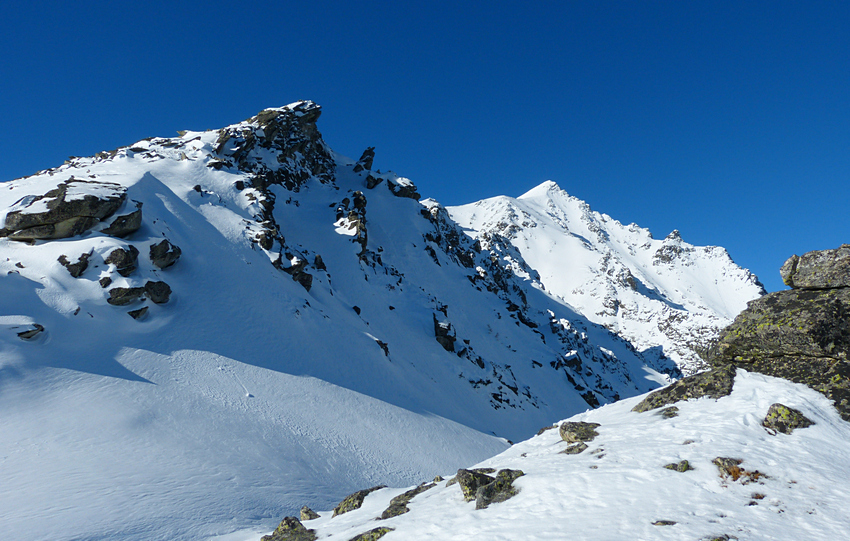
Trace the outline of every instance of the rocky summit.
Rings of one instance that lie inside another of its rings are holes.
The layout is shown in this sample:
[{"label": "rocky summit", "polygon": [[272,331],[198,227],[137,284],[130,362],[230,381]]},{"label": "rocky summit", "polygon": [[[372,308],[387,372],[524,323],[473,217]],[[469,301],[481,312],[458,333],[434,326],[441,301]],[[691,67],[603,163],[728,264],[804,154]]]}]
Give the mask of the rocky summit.
[{"label": "rocky summit", "polygon": [[[247,527],[266,532],[284,515],[295,516],[301,508],[327,509],[367,486],[409,486],[370,511],[369,500],[393,489],[380,489],[362,496],[362,506],[336,517],[337,524],[360,512],[406,517],[441,487],[409,494],[411,487],[493,456],[559,418],[646,393],[700,368],[696,352],[762,290],[755,276],[734,264],[723,248],[690,246],[676,231],[659,240],[637,225],[622,225],[547,182],[523,196],[449,208],[422,196],[413,181],[380,167],[380,151],[368,146],[357,160],[335,153],[319,131],[321,108],[309,100],[263,110],[231,126],[146,139],[0,184],[0,448],[21,450],[1,455],[0,528],[9,538],[200,539]],[[519,464],[496,464],[473,496],[487,514],[520,498],[531,474]],[[596,440],[580,440],[569,448],[576,457],[594,456]],[[309,535],[314,526],[298,529],[298,518],[281,531]],[[351,535],[379,535],[373,524]]]}]

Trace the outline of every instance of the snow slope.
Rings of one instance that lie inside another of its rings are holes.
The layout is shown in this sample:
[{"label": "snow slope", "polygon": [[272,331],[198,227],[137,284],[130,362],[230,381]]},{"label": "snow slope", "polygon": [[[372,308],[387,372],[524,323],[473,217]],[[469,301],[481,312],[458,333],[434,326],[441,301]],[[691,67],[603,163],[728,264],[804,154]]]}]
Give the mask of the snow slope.
[{"label": "snow slope", "polygon": [[[318,105],[300,101],[223,129],[145,140],[0,185],[0,220],[17,211],[35,214],[47,206],[38,197],[74,178],[66,198],[127,192],[121,216],[142,205],[143,226],[122,240],[102,232],[108,220],[75,237],[24,244],[0,237],[0,505],[0,529],[11,539],[194,539],[269,528],[304,504],[323,509],[354,489],[381,483],[399,486],[490,457],[553,419],[650,390],[670,380],[677,368],[665,356],[647,355],[537,287],[519,253],[504,239],[492,236],[484,246],[469,239],[434,200],[420,203],[410,180],[371,170],[371,160],[354,161],[331,152],[317,132]],[[167,304],[137,300],[125,306],[109,305],[110,292],[156,281],[167,282],[172,292]],[[148,255],[165,238],[183,252],[174,266],[159,269]],[[138,249],[137,268],[124,277],[108,258],[116,248]],[[82,254],[90,254],[85,271],[75,279],[59,260],[77,261]],[[37,324],[45,330],[29,341],[17,336]],[[148,308],[139,320],[127,314]]]},{"label": "snow slope", "polygon": [[[464,502],[460,487],[442,482],[411,500],[408,513],[385,520],[375,521],[393,498],[407,489],[389,487],[368,495],[362,508],[333,518],[329,511],[303,525],[316,531],[319,538],[348,539],[379,526],[394,528],[382,540],[470,539],[481,540],[547,539],[642,540],[724,539],[753,540],[847,539],[850,522],[846,510],[850,500],[850,424],[843,422],[829,400],[810,388],[779,379],[739,370],[732,395],[715,400],[707,398],[676,403],[680,416],[667,419],[653,411],[638,413],[629,411],[640,399],[632,398],[572,417],[568,420],[600,423],[597,436],[583,453],[574,455],[559,454],[568,445],[551,429],[477,465],[481,467],[520,469],[526,474],[514,482],[520,493],[508,500],[477,511],[475,502]],[[771,433],[760,425],[770,405],[777,402],[799,409],[816,424],[788,435]],[[767,475],[751,482],[723,477],[712,461],[718,457],[742,458],[741,468]],[[694,469],[681,473],[663,467],[686,459]],[[670,525],[654,525],[659,521],[674,522]],[[258,539],[245,532],[245,539]],[[447,479],[453,472],[442,472]]]},{"label": "snow slope", "polygon": [[591,210],[585,202],[570,196],[555,183],[547,181],[517,198],[497,197],[458,207],[448,208],[450,215],[474,237],[498,235],[508,238],[534,273],[542,288],[594,322],[600,324],[625,337],[643,351],[659,347],[687,373],[698,371],[702,363],[693,348],[705,345],[745,307],[747,302],[766,293],[755,276],[734,264],[725,249],[718,247],[697,247],[684,242],[676,230],[662,240],[654,239],[649,231],[634,224],[624,225],[608,216]]}]

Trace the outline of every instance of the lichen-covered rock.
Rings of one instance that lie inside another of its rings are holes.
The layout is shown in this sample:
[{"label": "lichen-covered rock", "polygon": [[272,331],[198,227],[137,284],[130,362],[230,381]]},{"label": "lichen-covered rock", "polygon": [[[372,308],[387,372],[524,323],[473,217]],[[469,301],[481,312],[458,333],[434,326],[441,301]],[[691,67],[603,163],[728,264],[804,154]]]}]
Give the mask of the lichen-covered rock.
[{"label": "lichen-covered rock", "polygon": [[305,505],[300,510],[300,520],[303,521],[318,519],[321,516],[309,507]]},{"label": "lichen-covered rock", "polygon": [[358,535],[348,541],[376,541],[381,538],[388,533],[395,529],[383,526],[382,527],[378,527],[371,530]]},{"label": "lichen-covered rock", "polygon": [[849,280],[847,266],[848,244],[838,249],[819,252],[810,252],[801,258],[791,258],[784,267],[783,273],[797,287],[829,286],[833,289],[798,289],[776,292],[749,303],[747,308],[737,316],[734,322],[721,332],[716,348],[708,362],[715,367],[734,366],[807,385],[834,401],[834,405],[844,420],[850,421],[850,297],[850,287],[838,287],[831,284],[842,284]]},{"label": "lichen-covered rock", "polygon": [[673,418],[679,416],[679,408],[675,406],[670,406],[665,408],[658,412],[659,415],[664,418]]},{"label": "lichen-covered rock", "polygon": [[118,273],[122,276],[126,277],[130,275],[136,268],[139,251],[134,245],[129,245],[126,249],[122,248],[117,248],[109,253],[103,261],[108,264],[114,264]]},{"label": "lichen-covered rock", "polygon": [[780,273],[784,283],[792,288],[813,289],[825,289],[845,287],[850,287],[850,244],[844,244],[837,249],[809,252],[801,256],[793,255],[781,266]]},{"label": "lichen-covered rock", "polygon": [[82,275],[88,266],[88,261],[93,252],[89,252],[80,255],[76,262],[72,263],[68,260],[67,256],[63,254],[58,258],[58,262],[68,270],[72,277],[76,278]]},{"label": "lichen-covered rock", "polygon": [[666,387],[651,393],[632,409],[633,412],[642,412],[647,411],[688,399],[706,397],[717,399],[730,394],[733,388],[735,371],[734,367],[727,366],[686,377]]},{"label": "lichen-covered rock", "polygon": [[386,519],[406,513],[410,510],[406,505],[417,495],[436,486],[435,482],[428,484],[423,483],[412,489],[392,499],[387,509],[383,511],[380,518],[382,519]]},{"label": "lichen-covered rock", "polygon": [[101,231],[105,234],[116,237],[123,238],[133,233],[142,227],[142,202],[136,202],[136,210],[128,214],[115,217],[108,226]]},{"label": "lichen-covered rock", "polygon": [[9,209],[0,235],[15,240],[28,241],[33,240],[66,238],[78,235],[90,229],[101,220],[111,215],[122,205],[126,195],[126,188],[118,184],[95,181],[87,181],[71,177],[43,195],[24,197]]},{"label": "lichen-covered rock", "polygon": [[586,450],[589,447],[584,442],[580,442],[568,446],[568,447],[561,451],[560,450],[560,454],[566,454],[570,455],[579,454]]},{"label": "lichen-covered rock", "polygon": [[145,292],[144,287],[135,287],[131,288],[121,287],[117,287],[109,290],[110,297],[106,300],[110,305],[121,306],[127,305],[139,299]]},{"label": "lichen-covered rock", "polygon": [[717,457],[711,462],[718,468],[720,476],[725,479],[730,479],[733,481],[741,481],[744,485],[770,477],[758,471],[759,470],[749,471],[739,466],[743,463],[742,459],[727,457]]},{"label": "lichen-covered rock", "polygon": [[309,530],[295,517],[285,517],[274,532],[270,535],[263,536],[260,541],[315,541],[317,537],[314,530]]},{"label": "lichen-covered rock", "polygon": [[493,482],[494,478],[478,471],[473,470],[459,469],[455,478],[457,482],[460,486],[465,500],[470,501],[475,500],[478,489]]},{"label": "lichen-covered rock", "polygon": [[687,460],[683,460],[677,463],[671,463],[664,466],[664,468],[668,469],[682,473],[689,471],[694,470],[694,469]]},{"label": "lichen-covered rock", "polygon": [[525,474],[520,470],[502,469],[496,475],[495,480],[488,484],[478,488],[475,495],[476,503],[476,509],[482,509],[486,508],[491,504],[505,501],[518,493],[518,490],[511,484],[517,479]]},{"label": "lichen-covered rock", "polygon": [[357,509],[361,507],[366,496],[372,492],[386,487],[386,485],[380,485],[367,489],[358,491],[349,495],[340,502],[333,510],[333,517]]},{"label": "lichen-covered rock", "polygon": [[164,269],[171,266],[178,260],[182,253],[181,249],[177,246],[170,243],[167,239],[163,239],[160,243],[156,244],[150,246],[150,251],[149,256],[152,263],[160,269]]},{"label": "lichen-covered rock", "polygon": [[172,291],[169,285],[162,281],[147,281],[144,287],[145,295],[153,302],[159,304],[168,303]]},{"label": "lichen-covered rock", "polygon": [[825,290],[806,290],[800,289],[775,292],[749,303],[747,308],[736,317],[735,321],[721,332],[715,358],[710,360],[714,364],[726,362],[748,362],[754,359],[785,356],[830,357],[837,359],[846,359],[850,346],[850,288]]},{"label": "lichen-covered rock", "polygon": [[599,423],[577,422],[565,422],[560,425],[559,430],[562,440],[570,443],[583,442],[588,442],[593,441],[598,434],[594,428],[601,426]]},{"label": "lichen-covered rock", "polygon": [[815,423],[806,417],[802,412],[779,403],[775,403],[770,406],[765,418],[762,423],[764,427],[786,434],[791,434],[796,428],[805,428],[811,426]]}]

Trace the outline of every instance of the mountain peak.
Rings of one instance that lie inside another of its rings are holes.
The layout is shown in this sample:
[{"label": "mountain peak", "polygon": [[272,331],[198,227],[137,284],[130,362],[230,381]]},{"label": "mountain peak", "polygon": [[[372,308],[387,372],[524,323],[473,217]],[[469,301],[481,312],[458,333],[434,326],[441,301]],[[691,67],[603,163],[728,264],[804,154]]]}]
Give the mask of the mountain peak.
[{"label": "mountain peak", "polygon": [[534,199],[547,196],[553,192],[559,192],[566,193],[555,181],[547,180],[516,198],[521,200],[530,199]]}]

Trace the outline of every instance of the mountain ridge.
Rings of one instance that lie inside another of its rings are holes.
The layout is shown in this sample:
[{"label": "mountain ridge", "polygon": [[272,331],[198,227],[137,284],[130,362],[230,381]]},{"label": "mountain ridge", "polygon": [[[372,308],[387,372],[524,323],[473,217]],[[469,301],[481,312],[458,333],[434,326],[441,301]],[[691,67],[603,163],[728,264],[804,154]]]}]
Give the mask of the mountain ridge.
[{"label": "mountain ridge", "polygon": [[[6,531],[32,538],[32,524],[56,539],[107,535],[134,540],[157,534],[180,540],[222,534],[251,524],[268,526],[294,505],[326,506],[334,498],[368,484],[413,482],[424,474],[476,462],[508,446],[504,438],[521,439],[556,418],[653,389],[679,374],[678,366],[660,352],[646,354],[537,286],[534,270],[506,237],[496,232],[471,238],[438,202],[420,199],[413,182],[394,173],[372,170],[373,150],[355,161],[332,152],[315,126],[321,109],[310,101],[272,109],[226,128],[145,140],[0,185],[3,257],[0,261],[0,416],[6,449],[25,442],[44,453],[14,453],[4,458],[5,508],[14,510]],[[108,185],[122,202],[111,214],[101,210]],[[125,491],[127,495],[112,503],[107,494]],[[167,468],[149,457],[170,456]],[[179,499],[193,502],[171,512]]]}]

